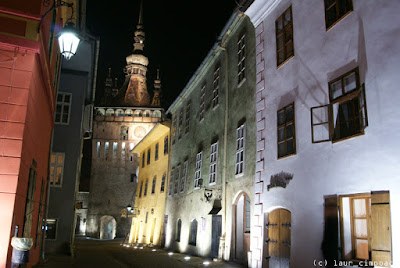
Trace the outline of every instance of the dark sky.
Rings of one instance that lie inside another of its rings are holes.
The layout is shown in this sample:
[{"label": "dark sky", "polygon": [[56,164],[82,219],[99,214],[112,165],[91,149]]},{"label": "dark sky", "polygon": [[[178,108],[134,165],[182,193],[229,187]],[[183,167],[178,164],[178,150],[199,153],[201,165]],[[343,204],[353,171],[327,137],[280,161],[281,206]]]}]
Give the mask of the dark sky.
[{"label": "dark sky", "polygon": [[[172,1],[151,0],[144,0],[144,27],[146,35],[145,48],[145,54],[149,59],[147,78],[149,91],[152,95],[153,81],[158,67],[160,68],[163,91],[163,105],[166,110],[182,90],[212,47],[221,31],[236,7],[235,0]],[[104,84],[108,68],[112,67],[112,75],[118,78],[120,87],[124,78],[123,68],[126,64],[125,57],[131,54],[133,47],[133,35],[138,21],[139,5],[139,0],[118,0],[110,1],[88,0],[87,7],[87,27],[92,34],[100,37],[100,49],[96,97],[97,102],[102,95]]]}]

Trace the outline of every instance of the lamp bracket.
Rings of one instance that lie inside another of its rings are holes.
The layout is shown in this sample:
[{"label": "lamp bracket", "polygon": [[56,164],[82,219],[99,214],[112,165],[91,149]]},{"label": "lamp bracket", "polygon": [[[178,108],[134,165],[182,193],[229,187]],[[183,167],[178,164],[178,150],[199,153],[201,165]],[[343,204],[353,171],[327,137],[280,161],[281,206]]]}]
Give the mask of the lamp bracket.
[{"label": "lamp bracket", "polygon": [[[71,8],[72,12],[71,11],[71,16],[67,21],[67,22],[73,18],[74,9],[73,8],[73,3],[69,3],[61,0],[53,0],[53,4],[50,8],[50,9],[45,12],[43,16],[42,16],[38,26],[37,32],[39,33],[40,31],[40,27],[43,20],[50,12],[59,7],[66,6]],[[46,7],[50,6],[50,0],[43,0],[42,6]]]}]

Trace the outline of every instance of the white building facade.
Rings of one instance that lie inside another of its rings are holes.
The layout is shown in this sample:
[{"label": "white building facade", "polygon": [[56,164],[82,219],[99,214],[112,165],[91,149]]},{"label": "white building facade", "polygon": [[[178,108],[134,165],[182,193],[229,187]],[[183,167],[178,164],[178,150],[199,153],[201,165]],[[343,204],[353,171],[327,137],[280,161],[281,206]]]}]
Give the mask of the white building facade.
[{"label": "white building facade", "polygon": [[399,85],[400,35],[399,19],[400,1],[376,1],[338,0],[334,1],[310,0],[305,1],[273,0],[255,0],[246,12],[256,28],[256,46],[257,82],[256,91],[257,133],[257,160],[255,176],[255,203],[251,245],[253,267],[350,267],[365,267],[367,263],[380,267],[400,267],[400,239],[400,214],[397,208],[400,204],[400,157],[398,151],[400,144],[396,135],[400,129],[398,102],[400,98]]}]

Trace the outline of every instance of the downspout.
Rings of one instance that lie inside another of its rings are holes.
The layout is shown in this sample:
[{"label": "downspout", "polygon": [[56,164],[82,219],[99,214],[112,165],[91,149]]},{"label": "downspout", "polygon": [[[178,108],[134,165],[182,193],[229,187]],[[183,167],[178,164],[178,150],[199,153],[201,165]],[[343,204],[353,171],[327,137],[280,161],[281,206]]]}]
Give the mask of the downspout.
[{"label": "downspout", "polygon": [[222,236],[220,242],[223,252],[219,253],[219,257],[226,259],[225,245],[226,233],[226,216],[227,206],[226,202],[227,198],[226,187],[227,182],[226,178],[227,160],[227,143],[228,127],[229,105],[229,88],[228,57],[226,49],[219,42],[218,47],[224,52],[225,58],[225,82],[226,80],[225,87],[225,107],[224,130],[224,135],[223,158],[222,181],[223,202],[222,203],[223,208],[222,223],[222,229],[223,227]]}]

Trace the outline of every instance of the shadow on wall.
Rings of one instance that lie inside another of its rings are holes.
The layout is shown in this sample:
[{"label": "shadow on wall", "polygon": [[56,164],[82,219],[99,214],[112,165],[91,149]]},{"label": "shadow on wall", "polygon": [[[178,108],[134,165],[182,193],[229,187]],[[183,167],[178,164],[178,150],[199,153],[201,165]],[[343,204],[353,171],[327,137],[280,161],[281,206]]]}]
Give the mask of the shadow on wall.
[{"label": "shadow on wall", "polygon": [[100,239],[114,239],[116,235],[116,220],[111,216],[107,215],[100,217]]}]

